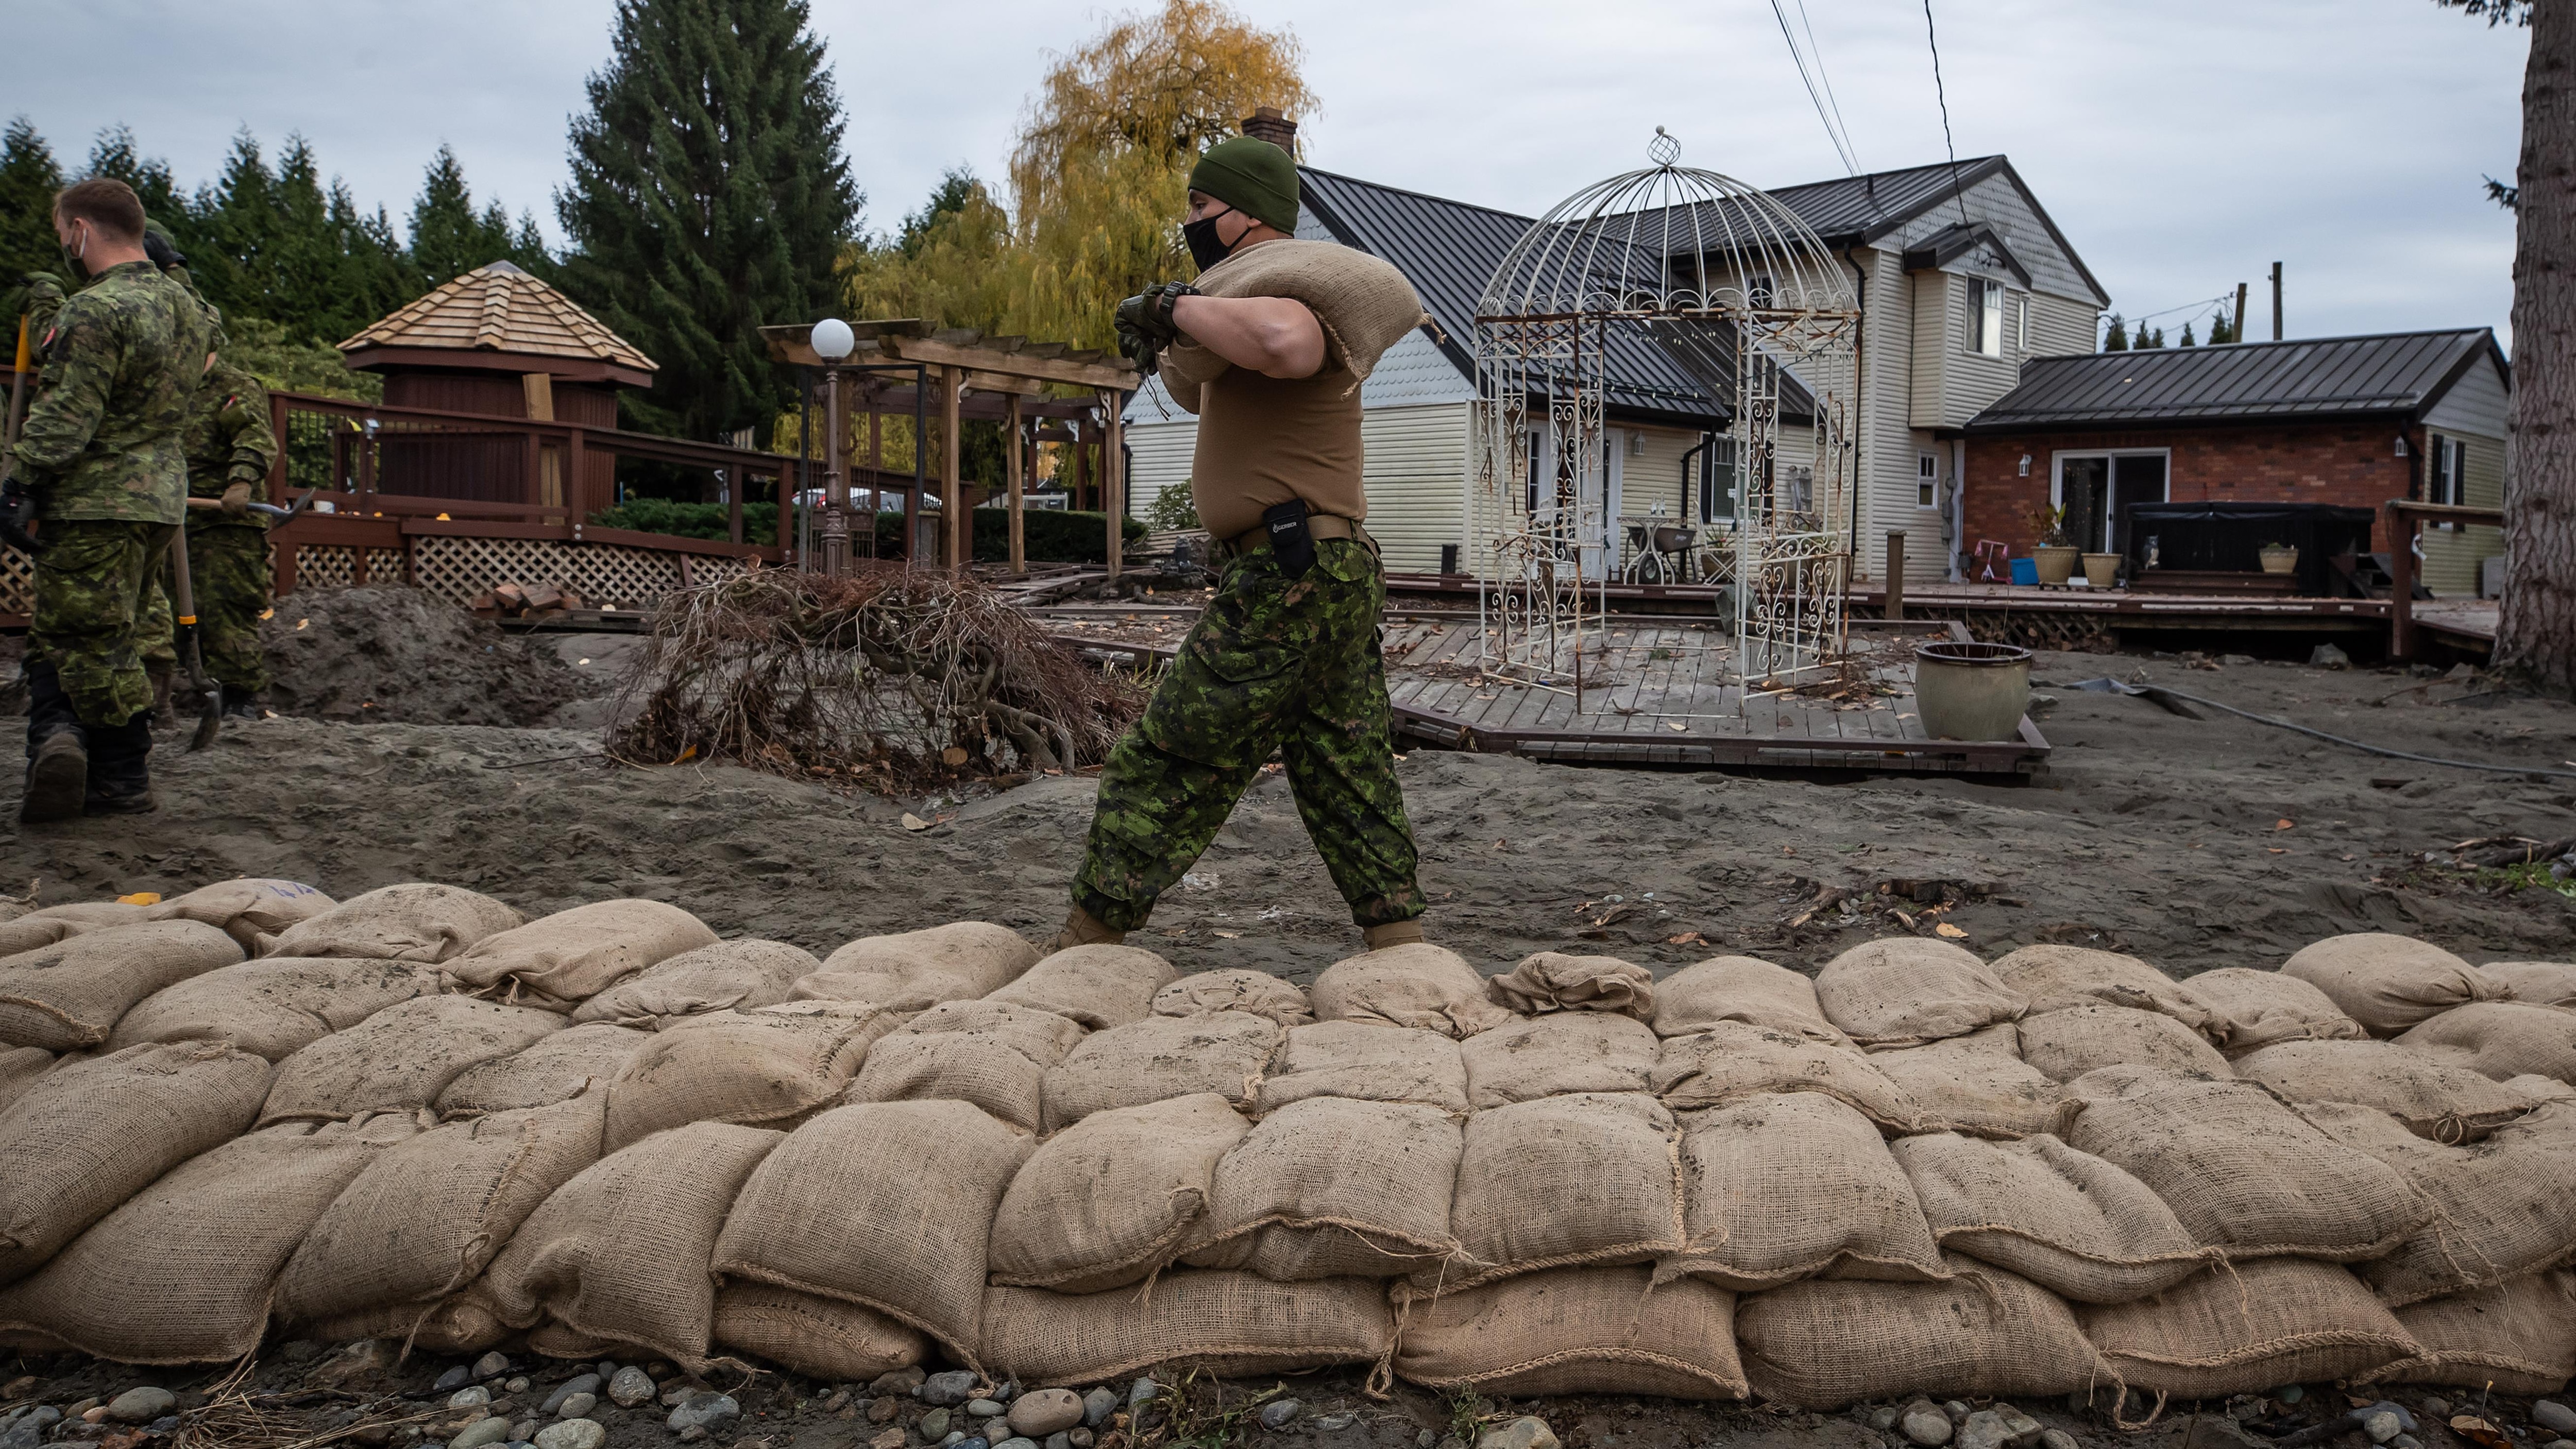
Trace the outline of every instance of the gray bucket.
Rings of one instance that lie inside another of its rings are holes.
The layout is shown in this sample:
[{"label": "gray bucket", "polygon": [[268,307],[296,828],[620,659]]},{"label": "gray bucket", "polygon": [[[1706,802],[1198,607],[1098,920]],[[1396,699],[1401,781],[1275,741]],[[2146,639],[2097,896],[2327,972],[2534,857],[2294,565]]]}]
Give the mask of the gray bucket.
[{"label": "gray bucket", "polygon": [[2005,644],[1942,642],[1918,646],[1915,651],[1915,686],[1920,720],[1927,734],[1937,739],[1965,741],[2008,741],[2016,739],[2030,697],[2030,649]]}]

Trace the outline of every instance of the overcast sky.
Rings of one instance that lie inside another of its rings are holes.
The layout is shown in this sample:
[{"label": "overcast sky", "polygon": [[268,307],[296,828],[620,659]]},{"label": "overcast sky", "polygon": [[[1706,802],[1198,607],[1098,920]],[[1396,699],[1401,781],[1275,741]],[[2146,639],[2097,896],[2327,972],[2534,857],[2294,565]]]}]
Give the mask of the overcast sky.
[{"label": "overcast sky", "polygon": [[[2513,226],[2482,194],[2480,175],[2510,176],[2526,39],[2417,0],[1933,0],[1957,154],[2007,153],[2122,311],[2134,317],[2255,284],[2254,336],[2269,329],[2263,280],[2273,259],[2285,262],[2290,337],[2508,323]],[[80,65],[19,64],[0,87],[0,114],[24,114],[74,163],[100,128],[123,121],[188,184],[212,177],[242,126],[270,145],[299,130],[362,201],[403,215],[438,142],[454,144],[478,196],[533,210],[552,236],[551,191],[564,180],[564,126],[605,53],[610,0],[232,0],[223,6],[125,0],[12,0],[6,31],[19,57],[81,56]],[[1641,164],[1656,124],[1682,138],[1685,161],[1770,186],[1835,176],[1844,170],[1795,69],[1768,0],[1303,0],[1241,0],[1237,8],[1263,25],[1294,27],[1322,110],[1304,119],[1311,163],[1365,178],[1534,214],[1591,181]],[[850,119],[848,148],[873,230],[892,226],[954,164],[998,178],[1021,106],[1053,54],[1081,43],[1114,9],[1049,0],[979,0],[967,5],[815,0]],[[1863,170],[1939,162],[1945,148],[1920,0],[1803,0],[1812,34]]]}]

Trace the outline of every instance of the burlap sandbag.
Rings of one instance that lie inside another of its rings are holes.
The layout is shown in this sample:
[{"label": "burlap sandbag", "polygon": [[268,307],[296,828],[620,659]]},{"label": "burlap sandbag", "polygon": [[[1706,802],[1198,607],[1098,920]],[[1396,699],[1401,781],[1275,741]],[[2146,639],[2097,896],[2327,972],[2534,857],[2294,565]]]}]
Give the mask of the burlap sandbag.
[{"label": "burlap sandbag", "polygon": [[2049,1134],[1999,1144],[1949,1132],[1901,1138],[1890,1146],[1920,1200],[1924,1218],[1942,1249],[2006,1268],[2069,1300],[2090,1303],[2121,1303],[2169,1287],[2208,1265],[2213,1253],[2197,1244],[2168,1207],[2139,1180],[2098,1157],[2077,1151]]},{"label": "burlap sandbag", "polygon": [[[1430,319],[1409,281],[1392,265],[1365,252],[1327,241],[1280,238],[1242,249],[1201,274],[1193,285],[1208,295],[1226,297],[1282,297],[1304,303],[1322,328],[1328,348],[1324,368],[1349,372],[1347,392],[1357,390],[1386,350]],[[1201,388],[1229,369],[1227,361],[1195,343],[1176,342],[1163,353],[1162,365],[1169,394],[1189,412],[1198,412]]]},{"label": "burlap sandbag", "polygon": [[2227,1046],[2228,1021],[2185,991],[2181,984],[2142,959],[2124,954],[2063,944],[2039,944],[2019,948],[1988,964],[1989,971],[2009,989],[2029,999],[2032,1016],[2082,1005],[2103,1004],[2149,1011],[2172,1017],[2218,1046]]},{"label": "burlap sandbag", "polygon": [[1487,981],[1489,998],[1510,1010],[1528,1015],[1567,1011],[1615,1012],[1646,1022],[1655,1015],[1655,989],[1648,969],[1613,957],[1541,951],[1524,958],[1509,971]]},{"label": "burlap sandbag", "polygon": [[583,1001],[571,1014],[575,1023],[606,1022],[649,1029],[666,1021],[730,1009],[748,1010],[785,1001],[795,982],[820,968],[812,954],[788,943],[742,937],[671,956]]},{"label": "burlap sandbag", "polygon": [[1849,1046],[1839,1046],[1776,1028],[1720,1020],[1701,1033],[1663,1040],[1648,1079],[1649,1089],[1675,1111],[1704,1109],[1770,1093],[1813,1092],[1829,1095],[1893,1130],[1911,1130],[1919,1114],[1911,1097],[1880,1070],[1877,1060]]},{"label": "burlap sandbag", "polygon": [[2382,933],[2353,933],[2320,940],[2293,954],[2280,968],[2282,975],[2316,985],[2342,1012],[2376,1035],[2395,1035],[2457,1005],[2502,999],[2505,990],[2456,955],[2417,939]]},{"label": "burlap sandbag", "polygon": [[246,952],[256,950],[262,937],[277,934],[292,925],[334,908],[337,903],[316,888],[289,880],[244,877],[206,886],[144,909],[151,920],[187,919],[224,929]]},{"label": "burlap sandbag", "polygon": [[653,1137],[603,1158],[554,1191],[529,1215],[496,1258],[485,1278],[500,1317],[520,1329],[561,1325],[570,1340],[637,1345],[696,1371],[708,1363],[716,1285],[708,1267],[729,1208],[755,1169],[787,1138],[782,1132],[718,1122],[696,1122]]},{"label": "burlap sandbag", "polygon": [[32,1046],[62,1053],[105,1043],[120,1018],[134,1005],[175,984],[243,960],[242,948],[220,929],[193,921],[177,920],[100,927],[51,945],[0,959],[0,1046]]},{"label": "burlap sandbag", "polygon": [[1250,1110],[1269,1065],[1286,1035],[1273,1019],[1239,1012],[1220,1012],[1191,1017],[1154,1016],[1087,1036],[1046,1074],[1043,1106],[1046,1131],[1058,1131],[1097,1111],[1206,1092],[1218,1093],[1239,1110]]},{"label": "burlap sandbag", "polygon": [[2576,1008],[2576,963],[2531,961],[2487,962],[2473,969],[2509,994],[2504,998],[2524,1004]]},{"label": "burlap sandbag", "polygon": [[414,1352],[476,1356],[518,1336],[517,1332],[499,1319],[486,1287],[480,1281],[464,1291],[429,1304],[399,1303],[373,1305],[329,1320],[297,1326],[312,1342],[342,1344],[364,1339],[397,1339]]},{"label": "burlap sandbag", "polygon": [[2565,1102],[2576,1101],[2576,1084],[2556,1078],[2527,1073],[2503,1078],[2503,1086],[2536,1102]]},{"label": "burlap sandbag", "polygon": [[698,1120],[788,1126],[834,1102],[860,1069],[872,1044],[902,1024],[902,1015],[868,1004],[806,1000],[743,1011],[715,1012],[670,1023],[630,1059],[608,1086],[607,1147],[614,1152],[663,1130]]},{"label": "burlap sandbag", "polygon": [[340,1119],[377,1111],[409,1111],[429,1107],[450,1083],[472,1066],[511,1054],[565,1027],[562,1015],[449,995],[422,996],[386,1007],[349,1029],[320,1038],[281,1061],[259,1120],[262,1127],[279,1121]]},{"label": "burlap sandbag", "polygon": [[1449,1221],[1463,1139],[1459,1123],[1435,1106],[1316,1097],[1268,1115],[1222,1158],[1215,1170],[1208,1210],[1194,1229],[1184,1261],[1198,1268],[1248,1269],[1279,1282],[1346,1277],[1392,1277],[1449,1263],[1461,1254]]},{"label": "burlap sandbag", "polygon": [[1468,1110],[1465,1068],[1459,1042],[1438,1032],[1339,1021],[1293,1027],[1259,1090],[1255,1111],[1261,1116],[1315,1096],[1426,1104],[1460,1116]]},{"label": "burlap sandbag", "polygon": [[1916,1117],[1911,1130],[1960,1132],[1983,1137],[2014,1138],[2058,1130],[2072,1109],[2058,1084],[2022,1061],[2019,1053],[2020,1025],[2001,1022],[1982,1031],[1921,1046],[1873,1053],[1867,1059],[1911,1104]]},{"label": "burlap sandbag", "polygon": [[149,908],[117,902],[89,902],[42,908],[0,921],[0,958],[56,944],[70,937],[102,926],[139,923],[149,919]]},{"label": "burlap sandbag", "polygon": [[2514,1278],[2499,1286],[2433,1300],[2396,1310],[2395,1318],[2419,1347],[2416,1353],[2364,1374],[2364,1383],[2399,1383],[2499,1390],[2508,1394],[2547,1395],[2561,1391],[2576,1374],[2576,1273],[2557,1270]]},{"label": "burlap sandbag", "polygon": [[398,1144],[368,1164],[315,1221],[279,1278],[277,1308],[284,1322],[304,1325],[357,1315],[383,1305],[407,1305],[423,1313],[473,1284],[534,1210],[552,1193],[600,1159],[602,1114],[598,1097],[538,1108],[505,1112],[435,1128]]},{"label": "burlap sandbag", "polygon": [[521,925],[519,912],[495,899],[458,887],[425,883],[404,883],[371,890],[260,942],[261,956],[340,957],[399,960],[435,964],[449,961],[486,937]]},{"label": "burlap sandbag", "polygon": [[1724,1021],[1769,1028],[1837,1046],[1849,1045],[1849,1039],[1826,1019],[1817,1001],[1814,983],[1803,974],[1757,958],[1721,955],[1683,969],[1656,985],[1652,1028],[1666,1038],[1704,1033]]},{"label": "burlap sandbag", "polygon": [[1515,1021],[1515,1014],[1487,999],[1485,979],[1457,953],[1429,943],[1412,943],[1364,953],[1336,963],[1318,976],[1310,994],[1318,1021],[1351,1021],[1429,1030],[1460,1039]]},{"label": "burlap sandbag", "polygon": [[31,1087],[34,1082],[52,1068],[57,1060],[55,1054],[40,1048],[0,1047],[0,1111],[4,1111]]},{"label": "burlap sandbag", "polygon": [[720,1289],[714,1302],[713,1339],[719,1345],[824,1381],[859,1383],[920,1363],[929,1348],[925,1336],[908,1326],[861,1306],[763,1284],[738,1284]]},{"label": "burlap sandbag", "polygon": [[1163,957],[1143,949],[1121,945],[1095,944],[1072,947],[1047,956],[985,999],[1052,1012],[1096,1030],[1124,1025],[1151,1016],[1156,995],[1179,976]]},{"label": "burlap sandbag", "polygon": [[2080,1308],[2079,1319],[2109,1368],[2132,1389],[2182,1399],[2218,1399],[2296,1384],[2350,1379],[2418,1352],[2420,1347],[2350,1271],[2337,1265],[2294,1258],[2271,1258],[2260,1262],[2212,1267],[2158,1294],[2123,1304]]},{"label": "burlap sandbag", "polygon": [[1038,950],[1004,926],[970,920],[911,932],[864,937],[843,945],[824,960],[820,969],[793,984],[791,998],[869,1002],[895,1009],[918,1011],[943,1001],[983,997],[1007,985],[1041,958]]},{"label": "burlap sandbag", "polygon": [[95,1059],[65,1061],[34,1081],[0,1112],[0,1284],[31,1273],[87,1228],[172,1168],[248,1130],[268,1089],[269,1063],[216,1042],[136,1046]]},{"label": "burlap sandbag", "polygon": [[26,1331],[101,1358],[132,1364],[209,1363],[237,1360],[257,1348],[267,1328],[276,1276],[311,1224],[372,1160],[416,1131],[408,1114],[383,1114],[360,1122],[281,1125],[236,1138],[171,1170],[84,1233],[38,1272],[0,1294],[0,1332]]},{"label": "burlap sandbag", "polygon": [[1238,1011],[1269,1018],[1288,1030],[1313,1023],[1313,1011],[1303,988],[1270,973],[1244,968],[1227,968],[1185,975],[1159,990],[1151,1003],[1154,1014],[1185,1017],[1220,1011]]},{"label": "burlap sandbag", "polygon": [[1461,1043],[1460,1054],[1467,1073],[1470,1105],[1478,1109],[1547,1096],[1579,1092],[1640,1092],[1649,1090],[1649,1078],[1657,1062],[1659,1042],[1652,1030],[1633,1017],[1601,1011],[1574,1010],[1556,1012],[1476,1035]]},{"label": "burlap sandbag", "polygon": [[2449,1050],[2459,1055],[2451,1058],[2499,1082],[2521,1074],[2536,1074],[2576,1085],[2576,1011],[2510,1002],[2482,1002],[2438,1014],[2397,1038],[2402,1046]]},{"label": "burlap sandbag", "polygon": [[2232,1058],[2280,1042],[2310,1040],[2359,1040],[2369,1034],[2310,982],[2276,972],[2246,968],[2223,968],[2198,974],[2181,983],[2188,998],[2204,1007],[2225,1026],[2224,1054]]},{"label": "burlap sandbag", "polygon": [[2277,1044],[2239,1058],[2234,1065],[2238,1076],[2265,1084],[2295,1103],[2347,1102],[2376,1108],[2391,1114],[2419,1135],[2454,1144],[2475,1140],[2539,1105],[2536,1098],[2468,1069],[2400,1044],[2371,1041],[2308,1041]]},{"label": "burlap sandbag", "polygon": [[1945,1254],[1943,1267],[1956,1276],[1943,1283],[1893,1283],[1808,1279],[1738,1300],[1733,1327],[1753,1392],[1774,1402],[1821,1410],[1920,1393],[1984,1397],[2057,1395],[2105,1382],[2097,1356],[2065,1301],[2013,1273],[1954,1254]]},{"label": "burlap sandbag", "polygon": [[1685,1248],[1662,1259],[1655,1276],[1662,1281],[1690,1274],[1741,1291],[1756,1291],[1817,1274],[1891,1281],[1924,1281],[1944,1276],[1937,1247],[1913,1187],[1874,1125],[1853,1109],[1822,1093],[1764,1095],[1682,1117],[1681,1172],[1688,1236]]},{"label": "burlap sandbag", "polygon": [[1394,1325],[1382,1283],[1364,1279],[1284,1284],[1251,1273],[1185,1270],[1163,1274],[1148,1288],[1127,1287],[1083,1296],[998,1286],[986,1296],[982,1329],[983,1359],[990,1372],[1037,1384],[1085,1384],[1126,1378],[1158,1364],[1200,1368],[1225,1377],[1249,1377],[1381,1362],[1394,1348]]},{"label": "burlap sandbag", "polygon": [[629,898],[596,902],[560,912],[481,939],[446,964],[446,970],[467,988],[513,1000],[529,996],[565,1003],[578,1002],[665,959],[718,943],[715,933],[691,913],[663,901]]},{"label": "burlap sandbag", "polygon": [[1735,1294],[1696,1278],[1658,1285],[1646,1267],[1563,1269],[1530,1274],[1462,1293],[1416,1299],[1408,1288],[1397,1288],[1398,1344],[1393,1368],[1399,1378],[1439,1390],[1519,1398],[1564,1394],[1639,1394],[1684,1399],[1741,1399],[1748,1391],[1732,1334]]},{"label": "burlap sandbag", "polygon": [[977,1363],[978,1322],[985,1283],[989,1229],[1006,1189],[1031,1150],[1028,1137],[961,1102],[888,1102],[837,1107],[799,1128],[743,1187],[715,1251],[714,1270],[730,1279],[767,1283],[867,1306],[927,1332],[970,1368]]},{"label": "burlap sandbag", "polygon": [[2001,983],[1973,953],[1945,941],[1930,938],[1894,937],[1871,941],[1844,951],[1820,970],[1814,982],[1818,1003],[1827,1020],[1864,1048],[1883,1049],[1910,1046],[1962,1035],[2002,1022],[2020,1019],[2027,1007],[2027,1000]]},{"label": "burlap sandbag", "polygon": [[2191,1080],[2140,1068],[2104,1068],[2069,1085],[2069,1096],[2083,1104],[2064,1136],[2069,1145],[2122,1167],[2160,1196],[2199,1243],[2221,1249],[2232,1262],[2290,1254],[2345,1263],[2385,1254],[2425,1224],[2432,1207],[2388,1165],[2342,1144],[2256,1083]]},{"label": "burlap sandbag", "polygon": [[993,1116],[1031,1133],[1042,1127],[1044,1076],[1087,1034],[1081,1022],[1035,1007],[989,999],[943,1003],[878,1040],[841,1099],[846,1102],[952,1099],[971,1103]]},{"label": "burlap sandbag", "polygon": [[434,1108],[442,1120],[546,1106],[571,1100],[586,1093],[604,1097],[604,1088],[654,1039],[651,1033],[604,1023],[575,1025],[543,1038],[514,1053],[477,1064],[456,1077],[435,1099]]},{"label": "burlap sandbag", "polygon": [[2429,1220],[2392,1250],[2357,1268],[2383,1301],[2395,1307],[2501,1283],[2527,1273],[2576,1261],[2576,1144],[2567,1129],[2576,1107],[2544,1107],[2468,1146],[2451,1146],[2420,1138],[2384,1111],[2352,1104],[2322,1104],[2305,1109],[2312,1120],[2340,1142],[2391,1167],[2433,1207]]},{"label": "burlap sandbag", "polygon": [[437,973],[414,963],[336,958],[267,958],[221,967],[159,991],[125,1012],[107,1041],[109,1051],[147,1042],[202,1040],[225,1042],[275,1063],[327,1035],[354,1027],[379,1010],[442,989]]},{"label": "burlap sandbag", "polygon": [[1543,1268],[1589,1264],[1609,1266],[1645,1262],[1682,1249],[1687,1239],[1679,1169],[1680,1131],[1673,1114],[1652,1096],[1641,1094],[1583,1094],[1548,1098],[1476,1112],[1467,1121],[1450,1225],[1469,1261],[1432,1270],[1416,1278],[1416,1288],[1444,1292]]},{"label": "burlap sandbag", "polygon": [[2186,1076],[2220,1080],[2232,1075],[2227,1061],[2202,1035],[2168,1014],[2115,1005],[2087,1004],[2022,1018],[2017,1035],[2024,1062],[2054,1082],[2065,1083],[2104,1067],[2125,1065],[2152,1068]]},{"label": "burlap sandbag", "polygon": [[1140,1106],[1099,1111],[1042,1142],[1013,1176],[994,1216],[988,1251],[988,1274],[992,1283],[1087,1295],[1139,1281],[1178,1256],[1187,1235],[1205,1213],[1220,1158],[1243,1140],[1251,1125],[1220,1095],[1203,1093]]}]

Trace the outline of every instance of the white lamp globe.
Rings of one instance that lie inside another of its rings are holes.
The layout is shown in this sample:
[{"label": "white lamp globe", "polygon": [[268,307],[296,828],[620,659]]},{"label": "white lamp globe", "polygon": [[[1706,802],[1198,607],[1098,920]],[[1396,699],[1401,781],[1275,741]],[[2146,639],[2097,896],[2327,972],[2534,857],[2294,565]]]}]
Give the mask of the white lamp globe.
[{"label": "white lamp globe", "polygon": [[848,356],[854,348],[855,338],[853,331],[847,323],[835,318],[819,322],[812,329],[810,343],[817,355],[827,361],[836,362]]}]

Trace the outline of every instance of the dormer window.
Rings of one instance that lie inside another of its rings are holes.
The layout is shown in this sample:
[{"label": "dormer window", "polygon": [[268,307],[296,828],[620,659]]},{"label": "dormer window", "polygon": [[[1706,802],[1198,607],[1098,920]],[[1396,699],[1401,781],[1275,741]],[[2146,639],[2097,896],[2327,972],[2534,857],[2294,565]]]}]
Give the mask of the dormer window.
[{"label": "dormer window", "polygon": [[1987,279],[1970,277],[1966,281],[1967,323],[1967,344],[1970,351],[1999,358],[2003,352],[2005,290],[2001,284]]}]

